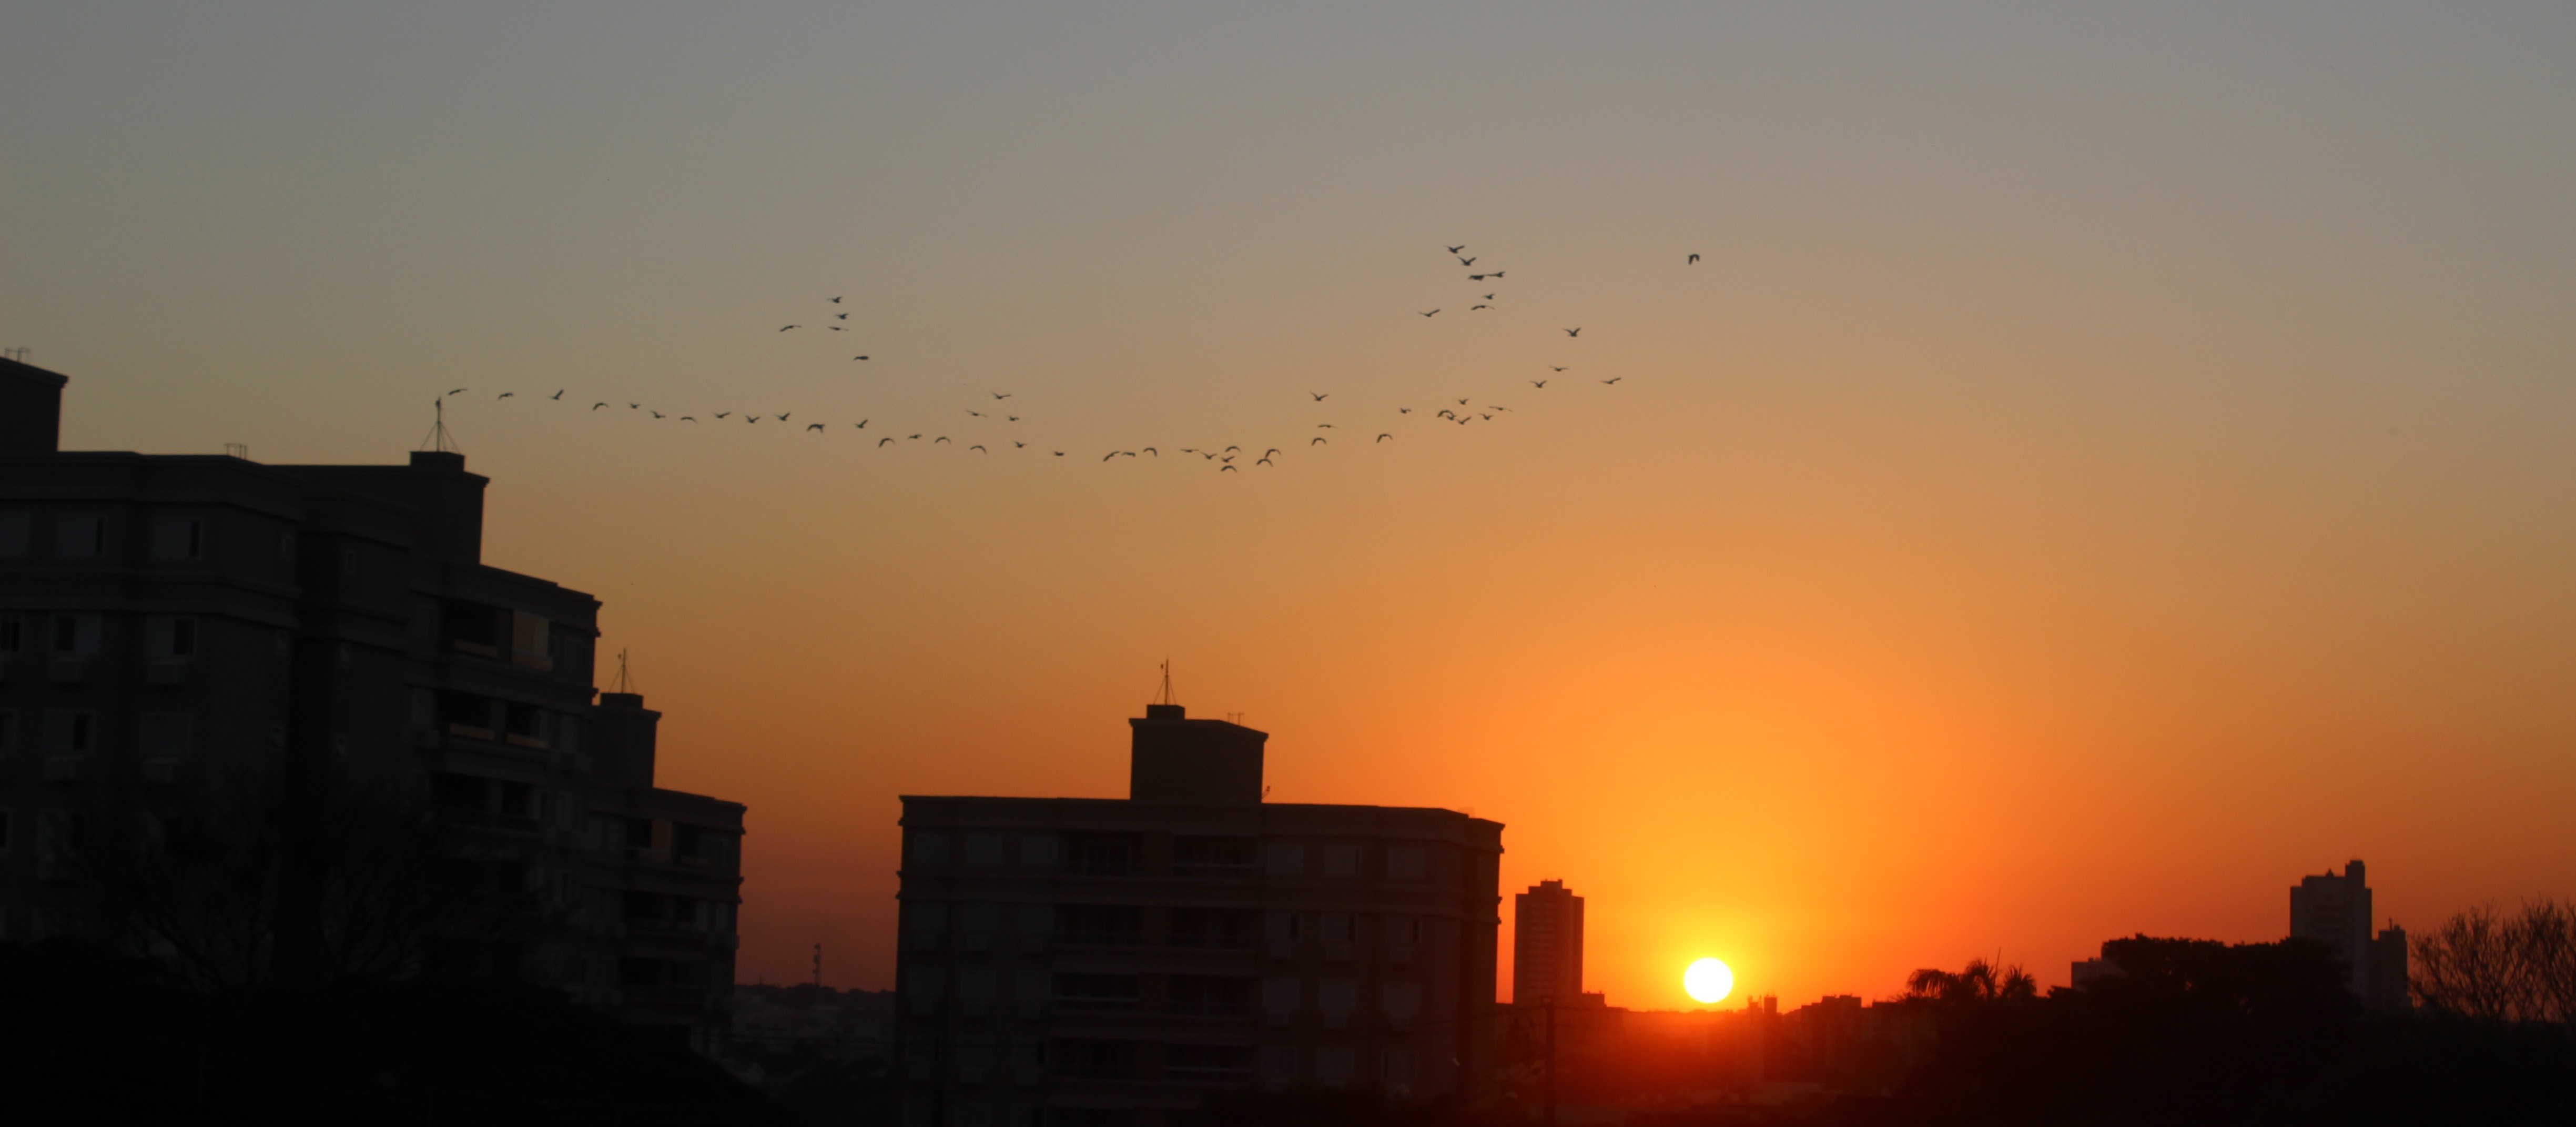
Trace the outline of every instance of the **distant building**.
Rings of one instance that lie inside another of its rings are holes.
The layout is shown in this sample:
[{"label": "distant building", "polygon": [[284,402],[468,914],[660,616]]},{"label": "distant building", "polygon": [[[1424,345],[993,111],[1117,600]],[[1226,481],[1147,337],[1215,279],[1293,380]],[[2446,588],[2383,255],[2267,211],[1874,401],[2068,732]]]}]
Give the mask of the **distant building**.
[{"label": "distant building", "polygon": [[1515,934],[1513,977],[1513,1005],[1520,1008],[1535,1006],[1553,998],[1559,1006],[1576,1006],[1582,993],[1584,901],[1557,880],[1546,880],[1514,896]]},{"label": "distant building", "polygon": [[1494,1066],[1494,996],[1501,824],[1441,809],[1263,802],[1264,733],[1157,703],[1133,721],[1129,799],[904,796],[898,965],[897,1074],[906,1124],[1112,1124],[1163,1127],[1218,1090],[1305,1085],[1373,1089],[1399,1101],[1478,1092]]},{"label": "distant building", "polygon": [[2404,931],[2393,926],[2372,937],[2372,890],[2367,886],[2365,864],[2358,859],[2350,861],[2340,876],[2333,871],[2306,877],[2290,891],[2290,938],[2312,940],[2333,948],[2342,959],[2347,975],[2347,988],[2375,1007],[2401,1009],[2408,1006]]},{"label": "distant building", "polygon": [[247,786],[296,811],[338,794],[375,793],[434,816],[456,847],[451,876],[539,924],[532,935],[429,934],[424,973],[504,976],[549,985],[636,1021],[706,1030],[721,1027],[732,978],[743,805],[654,787],[656,714],[634,693],[593,694],[597,598],[480,562],[485,480],[453,452],[414,452],[406,465],[262,465],[240,457],[59,451],[60,374],[0,359],[0,939],[18,940],[70,929],[58,905],[91,811],[132,796],[165,828],[219,788]]},{"label": "distant building", "polygon": [[2070,985],[2076,989],[2083,989],[2099,981],[2122,976],[2125,972],[2120,966],[2106,958],[2096,958],[2073,961],[2070,972]]}]

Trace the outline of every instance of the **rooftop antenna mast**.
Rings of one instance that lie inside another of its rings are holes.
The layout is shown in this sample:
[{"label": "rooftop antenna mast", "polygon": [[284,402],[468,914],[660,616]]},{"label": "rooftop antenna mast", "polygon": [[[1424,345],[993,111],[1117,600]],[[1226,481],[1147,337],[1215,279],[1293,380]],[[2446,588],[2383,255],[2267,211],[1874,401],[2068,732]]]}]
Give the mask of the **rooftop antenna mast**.
[{"label": "rooftop antenna mast", "polygon": [[1169,662],[1167,658],[1161,664],[1161,683],[1159,696],[1153,703],[1160,705],[1172,705],[1177,703],[1174,696],[1170,675]]},{"label": "rooftop antenna mast", "polygon": [[455,442],[451,433],[443,424],[443,395],[434,401],[434,425],[432,431],[424,440],[420,449],[462,454],[461,447]]},{"label": "rooftop antenna mast", "polygon": [[632,694],[637,691],[629,673],[627,651],[622,647],[618,655],[618,672],[610,692],[626,694]]}]

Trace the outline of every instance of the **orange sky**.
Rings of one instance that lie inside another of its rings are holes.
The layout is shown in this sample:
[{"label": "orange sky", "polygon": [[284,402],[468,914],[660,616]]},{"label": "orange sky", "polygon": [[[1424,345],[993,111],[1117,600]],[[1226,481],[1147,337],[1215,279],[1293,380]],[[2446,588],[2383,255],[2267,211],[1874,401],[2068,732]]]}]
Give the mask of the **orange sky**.
[{"label": "orange sky", "polygon": [[[1559,878],[1588,898],[1588,981],[1618,1005],[1674,1007],[1691,957],[1726,958],[1744,994],[1891,993],[1908,969],[2000,954],[2053,982],[2104,938],[2134,933],[2275,939],[2296,877],[2365,857],[2384,913],[2415,927],[2484,898],[2576,894],[2576,435],[2576,253],[2566,13],[2496,7],[2471,20],[2351,3],[2120,12],[1976,5],[1728,12],[1683,8],[1170,9],[1112,3],[1075,12],[977,7],[312,14],[232,18],[107,7],[27,15],[2,45],[0,340],[71,376],[68,445],[203,453],[240,440],[264,461],[399,460],[442,390],[473,470],[492,475],[487,560],[595,592],[664,726],[663,781],[750,804],[742,975],[799,978],[818,940],[834,985],[890,985],[896,794],[1119,795],[1127,730],[1168,657],[1185,704],[1268,730],[1274,798],[1468,808],[1507,824],[1503,892]],[[623,402],[681,413],[793,411],[837,433],[651,422]],[[1294,451],[1256,474],[1219,476],[1175,451],[1232,442]],[[1442,246],[1460,242],[1509,275],[1491,311]],[[1513,412],[1461,429],[1422,421],[1460,395]],[[1067,459],[964,452],[1020,434]],[[959,440],[877,451],[886,428]],[[1024,423],[972,419],[1002,390]],[[840,294],[854,334],[813,333]]]}]

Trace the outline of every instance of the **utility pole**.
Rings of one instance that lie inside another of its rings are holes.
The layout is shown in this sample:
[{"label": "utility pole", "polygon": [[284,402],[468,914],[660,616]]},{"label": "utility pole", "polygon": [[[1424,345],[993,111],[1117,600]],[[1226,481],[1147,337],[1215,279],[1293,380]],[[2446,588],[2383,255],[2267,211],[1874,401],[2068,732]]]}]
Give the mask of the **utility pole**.
[{"label": "utility pole", "polygon": [[1552,991],[1545,998],[1544,1010],[1546,1023],[1545,1036],[1544,1123],[1551,1127],[1557,1123],[1556,1108],[1556,1050],[1555,997]]}]

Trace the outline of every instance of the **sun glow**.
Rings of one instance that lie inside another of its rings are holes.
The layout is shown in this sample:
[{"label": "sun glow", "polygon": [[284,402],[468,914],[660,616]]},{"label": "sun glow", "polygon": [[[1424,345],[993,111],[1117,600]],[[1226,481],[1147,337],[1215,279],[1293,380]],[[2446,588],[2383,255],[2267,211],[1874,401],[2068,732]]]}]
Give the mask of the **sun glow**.
[{"label": "sun glow", "polygon": [[1731,992],[1734,982],[1732,971],[1726,964],[1715,958],[1703,958],[1691,963],[1684,973],[1684,987],[1687,994],[1696,1001],[1705,1004],[1712,1004],[1722,1000]]}]

